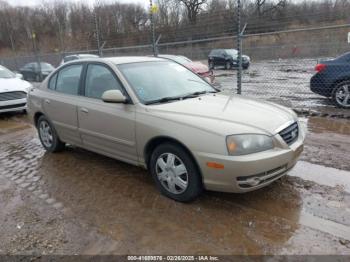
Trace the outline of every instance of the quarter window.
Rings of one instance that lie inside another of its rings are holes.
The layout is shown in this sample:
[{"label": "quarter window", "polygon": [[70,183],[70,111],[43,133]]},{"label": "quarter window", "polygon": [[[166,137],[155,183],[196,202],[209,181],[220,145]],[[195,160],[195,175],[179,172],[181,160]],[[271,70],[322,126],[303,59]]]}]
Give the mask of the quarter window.
[{"label": "quarter window", "polygon": [[53,75],[55,76],[52,76],[49,82],[48,88],[52,90],[55,90],[56,88],[57,74]]},{"label": "quarter window", "polygon": [[85,94],[86,97],[101,99],[102,95],[105,91],[112,90],[119,90],[123,92],[121,85],[114,75],[106,66],[92,64],[88,66],[86,77]]},{"label": "quarter window", "polygon": [[59,71],[57,79],[56,87],[56,91],[61,92],[66,94],[77,95],[78,93],[79,86],[81,74],[83,66],[81,65],[72,65],[70,66],[64,67],[63,69]]}]

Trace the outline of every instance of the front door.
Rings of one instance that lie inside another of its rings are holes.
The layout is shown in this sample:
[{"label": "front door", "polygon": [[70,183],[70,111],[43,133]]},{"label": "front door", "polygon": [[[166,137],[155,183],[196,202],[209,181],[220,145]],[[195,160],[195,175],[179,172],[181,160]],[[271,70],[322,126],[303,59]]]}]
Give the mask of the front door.
[{"label": "front door", "polygon": [[111,69],[106,65],[99,63],[92,63],[87,66],[84,90],[84,103],[79,104],[78,109],[78,115],[79,127],[84,147],[91,150],[131,163],[137,163],[137,159],[135,133],[135,109],[133,104],[127,104],[107,103],[101,100],[102,95],[105,91],[114,89],[119,90],[125,95],[127,95],[117,77]]}]

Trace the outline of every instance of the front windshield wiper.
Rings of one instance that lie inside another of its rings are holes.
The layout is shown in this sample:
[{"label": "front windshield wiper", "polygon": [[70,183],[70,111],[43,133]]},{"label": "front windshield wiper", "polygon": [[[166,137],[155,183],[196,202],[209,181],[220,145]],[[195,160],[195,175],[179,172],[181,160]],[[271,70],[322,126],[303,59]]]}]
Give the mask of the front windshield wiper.
[{"label": "front windshield wiper", "polygon": [[145,102],[145,105],[149,105],[153,104],[164,103],[177,100],[181,100],[183,98],[180,96],[181,97],[177,96],[175,97],[166,97],[159,99]]},{"label": "front windshield wiper", "polygon": [[219,91],[214,91],[214,90],[212,91],[199,91],[188,94],[184,96],[182,96],[183,99],[190,98],[194,98],[204,94],[212,93],[216,93]]}]

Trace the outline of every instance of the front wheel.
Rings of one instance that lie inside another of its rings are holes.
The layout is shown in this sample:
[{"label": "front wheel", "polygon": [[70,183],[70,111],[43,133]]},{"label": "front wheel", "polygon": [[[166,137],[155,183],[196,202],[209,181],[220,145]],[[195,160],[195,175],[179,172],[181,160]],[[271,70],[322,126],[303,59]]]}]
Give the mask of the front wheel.
[{"label": "front wheel", "polygon": [[346,81],[339,83],[335,88],[333,92],[333,99],[337,106],[339,107],[346,108],[350,108],[350,81]]},{"label": "front wheel", "polygon": [[212,61],[210,61],[209,64],[209,68],[210,70],[214,70],[215,68],[214,62]]},{"label": "front wheel", "polygon": [[64,144],[59,138],[56,131],[52,125],[45,116],[41,116],[38,120],[37,127],[40,140],[44,148],[49,152],[58,152],[63,150],[65,146],[65,142]]},{"label": "front wheel", "polygon": [[150,162],[150,170],[157,187],[161,193],[170,198],[180,202],[189,202],[198,197],[201,193],[203,188],[202,185],[201,177],[192,157],[181,147],[175,144],[167,143],[157,147],[152,154]]}]

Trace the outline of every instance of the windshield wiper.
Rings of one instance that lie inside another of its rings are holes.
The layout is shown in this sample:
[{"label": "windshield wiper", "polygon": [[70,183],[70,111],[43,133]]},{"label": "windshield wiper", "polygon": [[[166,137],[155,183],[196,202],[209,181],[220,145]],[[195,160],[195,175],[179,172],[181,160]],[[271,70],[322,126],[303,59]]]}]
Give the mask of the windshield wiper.
[{"label": "windshield wiper", "polygon": [[146,102],[145,101],[145,105],[148,105],[160,103],[164,103],[177,100],[181,100],[182,99],[181,95],[180,97],[176,96],[178,97],[166,97],[159,99]]},{"label": "windshield wiper", "polygon": [[182,97],[183,99],[190,98],[194,98],[204,94],[213,93],[217,93],[217,91],[196,91],[198,92],[191,93],[186,95]]}]

